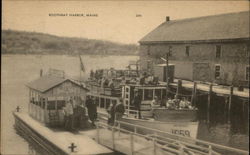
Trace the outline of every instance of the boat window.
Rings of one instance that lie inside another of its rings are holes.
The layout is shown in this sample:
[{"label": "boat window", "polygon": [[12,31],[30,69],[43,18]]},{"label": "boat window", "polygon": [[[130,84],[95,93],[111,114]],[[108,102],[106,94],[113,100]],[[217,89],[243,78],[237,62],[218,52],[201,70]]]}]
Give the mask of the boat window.
[{"label": "boat window", "polygon": [[95,97],[95,102],[99,107],[100,102],[99,104],[99,98]]},{"label": "boat window", "polygon": [[55,101],[48,101],[47,104],[47,110],[55,110]]},{"label": "boat window", "polygon": [[106,99],[106,108],[108,108],[110,104],[111,99],[110,101],[110,99]]},{"label": "boat window", "polygon": [[144,100],[153,100],[153,90],[151,89],[145,89],[144,92]]},{"label": "boat window", "polygon": [[139,97],[142,98],[143,94],[143,90],[141,89],[139,89],[138,92]]},{"label": "boat window", "polygon": [[115,105],[117,102],[117,100],[112,100],[112,103]]},{"label": "boat window", "polygon": [[41,107],[41,97],[38,101],[38,106]]},{"label": "boat window", "polygon": [[129,92],[129,88],[126,88],[126,92]]},{"label": "boat window", "polygon": [[155,96],[156,96],[159,98],[157,99],[161,99],[161,89],[155,89]]},{"label": "boat window", "polygon": [[34,99],[34,97],[32,97],[30,102],[33,104],[35,104]]},{"label": "boat window", "polygon": [[162,97],[163,99],[166,95],[166,89],[162,89]]},{"label": "boat window", "polygon": [[57,103],[57,108],[58,110],[62,110],[63,108],[64,106],[65,108],[65,100],[58,100]]}]

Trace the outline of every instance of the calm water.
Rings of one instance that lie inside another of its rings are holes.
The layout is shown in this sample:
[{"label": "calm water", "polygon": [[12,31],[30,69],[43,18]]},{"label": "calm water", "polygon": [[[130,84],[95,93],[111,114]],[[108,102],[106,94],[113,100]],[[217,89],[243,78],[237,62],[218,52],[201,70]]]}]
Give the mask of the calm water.
[{"label": "calm water", "polygon": [[[12,113],[18,105],[20,106],[22,111],[27,112],[28,90],[25,86],[25,84],[39,77],[40,69],[46,71],[50,68],[60,69],[65,71],[67,75],[78,78],[80,74],[79,69],[80,65],[78,57],[65,56],[51,55],[40,56],[28,55],[2,55],[1,86],[1,131],[1,154],[39,154],[36,148],[28,143],[21,137],[17,134],[13,127],[14,119]],[[230,135],[229,126],[227,125],[218,125],[208,130],[205,123],[200,128],[201,133],[201,137],[206,140],[243,149],[248,149],[249,139],[248,141],[249,135],[240,134]],[[139,58],[136,56],[109,56],[105,57],[97,56],[82,56],[86,71],[83,75],[85,79],[88,76],[91,69],[97,69],[114,67],[117,69],[121,68],[125,68],[131,60],[136,60]]]},{"label": "calm water", "polygon": [[[25,86],[25,84],[39,77],[41,67],[45,72],[50,68],[60,69],[70,76],[79,78],[80,74],[80,66],[79,57],[64,56],[52,55],[38,56],[30,55],[2,55],[1,74],[1,129],[1,154],[33,154],[34,150],[31,150],[31,146],[22,138],[17,134],[13,127],[14,119],[12,115],[12,111],[19,105],[22,111],[27,112],[28,94],[28,90]],[[114,67],[117,68],[125,68],[131,60],[136,60],[139,58],[136,56],[108,56],[104,57],[98,56],[82,56],[82,59],[85,66],[86,72],[81,76],[87,78],[91,69],[97,69]]]}]

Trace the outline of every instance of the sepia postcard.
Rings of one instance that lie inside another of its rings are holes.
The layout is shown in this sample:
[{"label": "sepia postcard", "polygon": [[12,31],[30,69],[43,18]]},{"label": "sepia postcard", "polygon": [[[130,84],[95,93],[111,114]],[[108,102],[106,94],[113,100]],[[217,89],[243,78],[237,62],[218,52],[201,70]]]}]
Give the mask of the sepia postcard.
[{"label": "sepia postcard", "polygon": [[47,0],[2,0],[1,63],[1,139],[0,154],[7,155],[52,155],[133,154],[160,155],[167,154],[190,155],[198,154],[245,155],[249,154],[249,115],[250,37],[249,24],[250,14],[249,1],[245,0],[203,1],[156,1],[152,0],[142,1],[127,0],[113,1]]}]

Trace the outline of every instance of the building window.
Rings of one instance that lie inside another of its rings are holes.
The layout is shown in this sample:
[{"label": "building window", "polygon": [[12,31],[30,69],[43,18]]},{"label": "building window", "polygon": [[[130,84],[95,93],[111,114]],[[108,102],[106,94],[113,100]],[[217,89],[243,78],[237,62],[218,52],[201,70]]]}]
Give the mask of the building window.
[{"label": "building window", "polygon": [[215,79],[218,79],[220,77],[220,73],[221,67],[220,65],[215,65]]},{"label": "building window", "polygon": [[190,46],[186,46],[186,56],[189,57]]},{"label": "building window", "polygon": [[147,46],[147,55],[150,56],[150,46]]},{"label": "building window", "polygon": [[149,70],[151,67],[151,61],[149,59],[147,62],[147,69]]},{"label": "building window", "polygon": [[250,72],[249,74],[250,70],[250,66],[247,66],[246,69],[246,81],[250,81],[249,80]]},{"label": "building window", "polygon": [[216,45],[216,58],[220,58],[221,56],[221,45]]},{"label": "building window", "polygon": [[169,56],[172,56],[172,46],[169,46]]},{"label": "building window", "polygon": [[48,101],[47,104],[47,110],[55,110],[56,109],[56,105],[54,104],[57,102],[53,101]]},{"label": "building window", "polygon": [[247,44],[246,51],[246,56],[249,57],[250,55],[250,44]]}]

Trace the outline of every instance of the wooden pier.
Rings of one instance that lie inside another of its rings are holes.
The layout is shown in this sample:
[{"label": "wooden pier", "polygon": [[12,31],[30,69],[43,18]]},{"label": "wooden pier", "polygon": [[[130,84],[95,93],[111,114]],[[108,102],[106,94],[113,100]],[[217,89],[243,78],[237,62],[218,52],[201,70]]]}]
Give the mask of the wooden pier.
[{"label": "wooden pier", "polygon": [[47,150],[48,154],[57,155],[68,155],[75,154],[73,155],[94,154],[113,154],[113,151],[99,144],[98,144],[91,138],[87,135],[83,133],[78,133],[74,134],[70,132],[64,131],[59,131],[53,130],[36,121],[33,119],[27,114],[20,112],[14,112],[13,114],[15,118],[15,126],[20,130],[24,130],[22,131],[26,133],[26,136],[28,136],[34,140],[32,141],[34,141],[43,148]]},{"label": "wooden pier", "polygon": [[[65,131],[55,131],[44,126],[40,123],[34,120],[27,114],[20,112],[14,112],[13,114],[15,118],[15,125],[23,130],[40,145],[47,149],[50,154],[60,155],[79,154],[114,154],[114,152],[119,152],[132,155],[137,154],[161,155],[165,154],[186,155],[190,154],[209,155],[232,154],[249,154],[249,152],[204,141],[176,135],[162,131],[120,121],[116,121],[116,126],[110,126],[105,123],[97,122],[97,127],[96,129],[81,131],[75,134]],[[143,130],[151,130],[153,134],[144,135],[137,131]],[[123,127],[125,126],[130,127],[129,130]],[[161,133],[168,135],[163,137]]]},{"label": "wooden pier", "polygon": [[[248,125],[249,97],[249,89],[239,90],[238,91],[238,87],[217,85],[212,83],[208,83],[194,82],[177,79],[175,79],[173,83],[169,83],[168,88],[168,96],[172,97],[176,94],[179,98],[183,97],[188,98],[199,110],[199,114],[203,116],[199,116],[199,120],[205,120],[209,123],[218,121],[217,117],[224,118],[220,123],[231,123],[233,129],[234,127],[237,131],[240,130],[247,130]],[[238,124],[242,124],[242,127],[237,126]],[[167,85],[166,81],[161,83]],[[238,129],[238,128],[242,128],[243,129]]]},{"label": "wooden pier", "polygon": [[[125,154],[132,154],[130,155],[138,154],[161,155],[165,154],[186,155],[190,154],[192,155],[196,154],[203,155],[209,155],[232,154],[249,154],[249,152],[238,149],[232,148],[225,146],[187,137],[180,136],[149,128],[138,125],[128,123],[119,121],[117,121],[117,126],[110,126],[105,123],[98,122],[96,132],[89,133],[90,137],[94,138],[98,143],[103,145],[114,150],[121,152]],[[137,132],[140,129],[150,130],[155,134],[148,135],[144,135]],[[129,126],[134,128],[133,131],[122,128],[123,125]],[[160,133],[164,133],[170,136],[164,137],[160,136]]]}]

